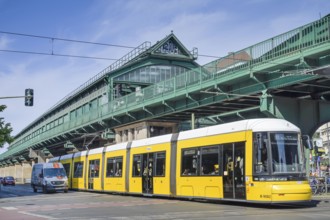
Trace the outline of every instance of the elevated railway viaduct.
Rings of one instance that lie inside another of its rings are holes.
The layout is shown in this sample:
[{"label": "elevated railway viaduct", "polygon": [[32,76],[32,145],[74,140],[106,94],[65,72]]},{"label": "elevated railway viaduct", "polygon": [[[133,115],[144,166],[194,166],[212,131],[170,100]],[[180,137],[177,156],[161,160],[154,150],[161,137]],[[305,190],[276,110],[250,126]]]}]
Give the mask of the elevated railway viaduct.
[{"label": "elevated railway viaduct", "polygon": [[105,69],[62,99],[50,109],[28,125],[16,135],[15,140],[6,152],[0,155],[0,176],[12,175],[22,179],[29,178],[22,174],[31,167],[32,162],[45,160],[50,157],[125,141],[150,137],[200,127],[248,118],[267,117],[283,118],[299,126],[304,134],[312,135],[319,126],[330,120],[330,15],[321,19],[228,55],[201,66],[196,61],[198,54],[196,47],[189,51],[173,33],[153,45],[149,42],[145,42]]}]

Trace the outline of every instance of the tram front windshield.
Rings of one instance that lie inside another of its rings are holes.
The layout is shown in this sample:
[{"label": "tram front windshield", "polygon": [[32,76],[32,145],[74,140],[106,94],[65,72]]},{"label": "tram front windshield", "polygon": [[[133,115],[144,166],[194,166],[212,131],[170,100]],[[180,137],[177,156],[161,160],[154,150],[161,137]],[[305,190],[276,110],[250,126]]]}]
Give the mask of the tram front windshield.
[{"label": "tram front windshield", "polygon": [[298,133],[294,133],[278,132],[279,133],[271,132],[263,132],[261,133],[254,133],[254,173],[264,175],[270,174],[275,175],[292,174],[290,175],[299,174],[305,174],[304,154],[301,142]]}]

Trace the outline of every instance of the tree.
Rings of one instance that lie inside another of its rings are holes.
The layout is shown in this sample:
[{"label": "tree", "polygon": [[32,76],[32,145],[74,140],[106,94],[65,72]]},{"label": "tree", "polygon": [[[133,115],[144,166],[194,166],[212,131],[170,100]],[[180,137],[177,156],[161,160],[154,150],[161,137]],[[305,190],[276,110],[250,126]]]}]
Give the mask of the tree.
[{"label": "tree", "polygon": [[[0,117],[0,147],[1,149],[4,145],[6,143],[10,144],[14,139],[11,135],[12,130],[13,130],[10,123],[5,123],[4,118]],[[0,105],[0,112],[2,112],[6,107],[5,105]]]}]

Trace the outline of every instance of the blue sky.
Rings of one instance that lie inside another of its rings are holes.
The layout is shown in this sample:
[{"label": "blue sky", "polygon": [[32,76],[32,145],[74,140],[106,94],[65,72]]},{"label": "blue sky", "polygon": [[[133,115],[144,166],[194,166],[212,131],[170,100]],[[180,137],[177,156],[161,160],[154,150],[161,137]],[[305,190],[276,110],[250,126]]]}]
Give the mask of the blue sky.
[{"label": "blue sky", "polygon": [[[172,31],[189,50],[196,46],[200,55],[224,56],[229,52],[239,50],[285,32],[316,20],[330,13],[330,1],[325,0],[165,0],[15,0],[0,0],[0,32],[9,32],[52,37],[136,47],[147,40],[153,44],[162,39]],[[0,104],[7,105],[7,109],[0,115],[6,122],[10,122],[16,134],[72,91],[115,61],[107,60],[74,58],[51,56],[14,53],[0,51],[0,97],[24,95],[25,88],[33,88],[35,92],[35,103],[33,107],[24,107],[24,99],[0,99]],[[128,53],[132,49],[67,42],[45,39],[20,36],[0,33],[0,50],[12,50],[67,54],[82,56],[99,57],[118,59]],[[197,62],[203,64],[214,60],[200,56]]]}]

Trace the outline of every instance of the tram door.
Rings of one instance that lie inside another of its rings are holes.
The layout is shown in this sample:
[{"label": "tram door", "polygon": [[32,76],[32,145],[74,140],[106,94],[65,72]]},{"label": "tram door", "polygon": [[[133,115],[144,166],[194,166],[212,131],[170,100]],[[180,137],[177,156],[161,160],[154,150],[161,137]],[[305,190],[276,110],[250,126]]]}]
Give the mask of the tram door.
[{"label": "tram door", "polygon": [[142,154],[142,171],[143,169],[142,178],[142,192],[148,194],[153,194],[153,176],[154,158],[154,154],[152,153]]},{"label": "tram door", "polygon": [[100,160],[90,160],[89,162],[88,179],[88,189],[94,189],[94,178],[98,178],[99,176],[99,166]]},{"label": "tram door", "polygon": [[241,199],[246,200],[245,173],[245,142],[238,142],[236,143],[223,145],[223,160],[224,164],[223,169],[223,186],[224,198],[237,199]]}]

